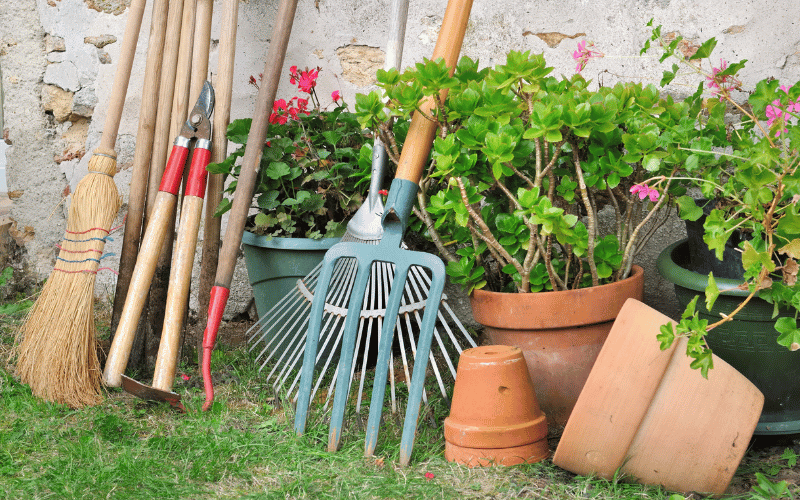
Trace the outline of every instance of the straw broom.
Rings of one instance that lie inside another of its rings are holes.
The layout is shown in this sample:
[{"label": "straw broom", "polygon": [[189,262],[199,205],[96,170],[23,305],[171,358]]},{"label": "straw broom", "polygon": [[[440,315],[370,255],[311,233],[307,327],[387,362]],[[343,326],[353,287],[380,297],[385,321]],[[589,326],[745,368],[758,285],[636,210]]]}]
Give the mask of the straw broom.
[{"label": "straw broom", "polygon": [[94,321],[94,288],[96,275],[111,226],[120,208],[121,200],[113,178],[117,170],[115,144],[146,0],[134,0],[130,7],[119,64],[114,79],[111,101],[100,145],[93,153],[88,166],[89,173],[78,184],[70,206],[66,231],[54,269],[18,334],[16,373],[23,383],[29,384],[34,394],[47,400],[64,404],[74,408],[100,403],[102,399],[100,377],[101,373],[96,350],[96,331]]}]

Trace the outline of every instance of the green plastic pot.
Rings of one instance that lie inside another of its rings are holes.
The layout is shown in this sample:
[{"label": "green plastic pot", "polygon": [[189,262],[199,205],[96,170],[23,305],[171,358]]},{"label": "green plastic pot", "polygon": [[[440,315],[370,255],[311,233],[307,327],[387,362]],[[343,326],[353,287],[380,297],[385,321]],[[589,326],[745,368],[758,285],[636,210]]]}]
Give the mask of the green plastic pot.
[{"label": "green plastic pot", "polygon": [[249,280],[252,287],[257,311],[260,318],[269,312],[282,298],[295,289],[297,280],[306,276],[321,262],[327,250],[340,241],[340,238],[325,238],[316,240],[305,238],[269,238],[265,236],[259,236],[249,232],[244,232],[242,240]]},{"label": "green plastic pot", "polygon": [[[800,433],[800,351],[793,352],[776,343],[779,334],[774,328],[773,305],[755,296],[734,318],[709,332],[706,339],[713,352],[731,365],[750,380],[765,395],[765,403],[755,433],[759,435]],[[720,290],[731,289],[720,294],[711,311],[705,308],[704,291],[708,281],[707,275],[699,274],[686,269],[688,258],[688,245],[685,239],[669,246],[662,251],[657,260],[657,268],[662,277],[674,284],[677,299],[682,308],[700,294],[697,306],[700,316],[711,323],[721,318],[720,313],[728,314],[734,310],[748,294],[745,290],[733,289],[743,282],[737,280],[714,278]],[[713,368],[709,373],[709,377],[714,377]],[[781,316],[794,316],[782,312]]]}]

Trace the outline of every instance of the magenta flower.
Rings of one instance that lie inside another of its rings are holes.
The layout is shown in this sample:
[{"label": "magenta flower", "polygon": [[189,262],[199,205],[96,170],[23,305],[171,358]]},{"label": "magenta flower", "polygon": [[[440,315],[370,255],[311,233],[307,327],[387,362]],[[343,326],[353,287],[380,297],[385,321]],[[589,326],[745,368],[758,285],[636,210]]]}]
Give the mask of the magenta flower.
[{"label": "magenta flower", "polygon": [[600,58],[605,57],[603,53],[592,49],[594,48],[594,42],[587,42],[583,40],[578,43],[578,50],[573,52],[573,59],[577,61],[576,72],[579,73],[584,69],[589,59],[594,58]]},{"label": "magenta flower", "polygon": [[338,102],[341,98],[341,94],[339,90],[336,90],[332,92],[331,97],[334,102]]},{"label": "magenta flower", "polygon": [[[800,99],[793,102],[790,98],[787,103],[784,109],[782,106],[781,99],[775,99],[771,105],[767,105],[765,112],[767,119],[767,124],[768,128],[772,127],[776,120],[786,120],[790,117],[789,113],[800,113]],[[789,131],[785,128],[779,128],[775,133],[776,137]],[[788,86],[782,85],[778,88],[788,95]]]},{"label": "magenta flower", "polygon": [[649,197],[651,202],[657,202],[659,198],[659,193],[656,189],[649,187],[647,184],[643,183],[641,184],[637,184],[631,187],[630,191],[633,195],[638,193],[638,197],[642,200]]},{"label": "magenta flower", "polygon": [[712,76],[706,76],[707,82],[707,87],[710,89],[713,96],[718,96],[720,100],[723,100],[725,94],[728,94],[732,89],[740,89],[742,82],[732,75],[727,75],[719,76],[719,73],[725,70],[728,64],[727,61],[721,59],[719,68],[712,67]]}]

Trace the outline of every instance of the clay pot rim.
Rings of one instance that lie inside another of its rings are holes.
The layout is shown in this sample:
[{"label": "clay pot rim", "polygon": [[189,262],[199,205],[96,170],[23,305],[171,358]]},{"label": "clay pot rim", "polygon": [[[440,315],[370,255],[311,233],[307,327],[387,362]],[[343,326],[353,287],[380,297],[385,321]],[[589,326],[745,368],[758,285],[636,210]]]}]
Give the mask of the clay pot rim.
[{"label": "clay pot rim", "polygon": [[[623,280],[599,286],[562,291],[520,293],[498,292],[475,290],[469,297],[474,319],[485,327],[492,328],[535,330],[558,330],[609,322],[614,320],[628,296],[642,300],[644,284],[644,269],[639,266],[633,266],[631,275]],[[580,307],[565,308],[565,304],[580,304]],[[503,311],[504,315],[497,315],[498,310]]]},{"label": "clay pot rim", "polygon": [[[561,295],[573,294],[577,292],[591,290],[605,290],[611,287],[613,287],[644,274],[644,270],[641,266],[633,264],[631,270],[631,274],[626,278],[620,281],[605,284],[594,287],[586,287],[573,290],[547,291],[531,292],[525,293],[528,295],[534,295],[542,297],[557,297]],[[498,292],[480,289],[473,289],[470,298],[475,294],[498,295],[523,295],[522,293],[514,292]]]}]

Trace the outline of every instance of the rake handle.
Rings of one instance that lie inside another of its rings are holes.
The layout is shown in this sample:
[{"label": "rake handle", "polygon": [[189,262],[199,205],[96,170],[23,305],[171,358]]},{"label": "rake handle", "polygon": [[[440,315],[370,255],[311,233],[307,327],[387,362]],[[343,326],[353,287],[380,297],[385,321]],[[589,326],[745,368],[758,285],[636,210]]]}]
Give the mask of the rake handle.
[{"label": "rake handle", "polygon": [[[395,178],[409,181],[417,185],[429,156],[436,131],[436,123],[426,118],[437,103],[431,95],[420,104],[420,110],[414,113],[412,120],[401,154]],[[450,71],[451,76],[454,72],[468,22],[472,4],[472,0],[450,0],[445,12],[441,29],[433,53],[432,60],[443,58]],[[444,100],[448,92],[444,89],[440,94],[440,98]]]}]

